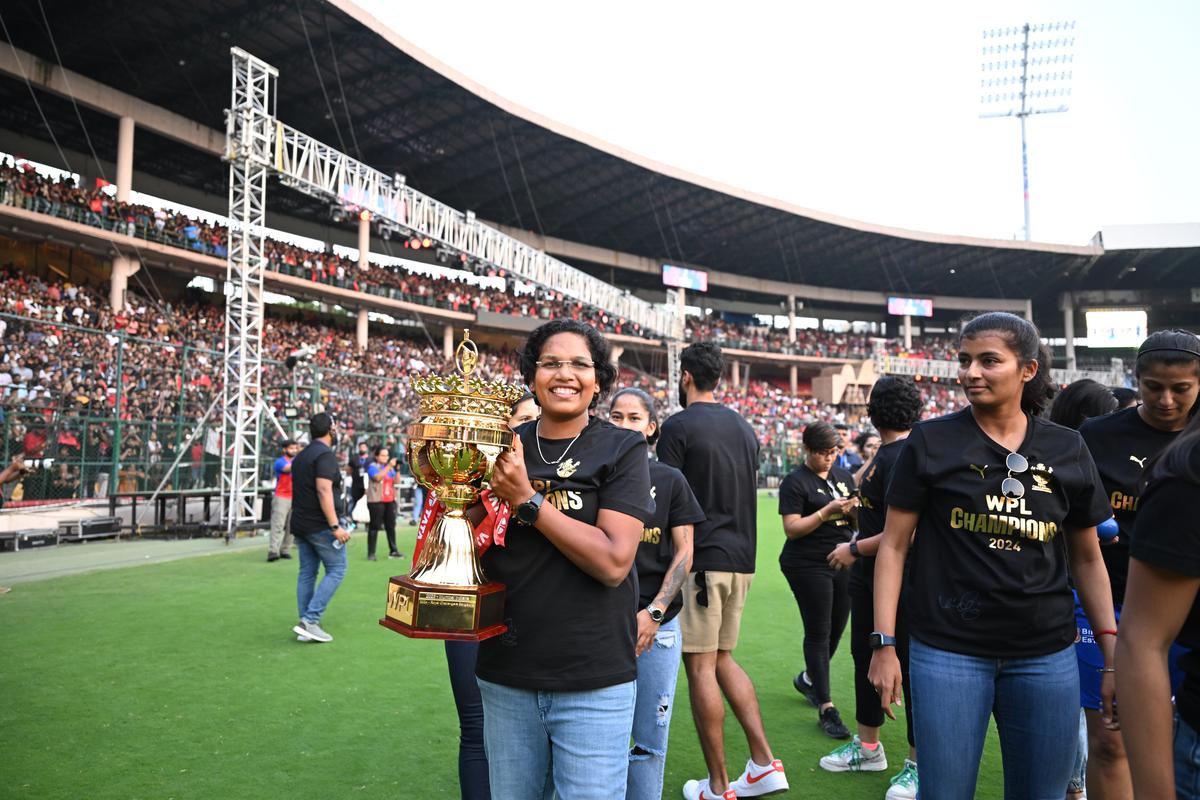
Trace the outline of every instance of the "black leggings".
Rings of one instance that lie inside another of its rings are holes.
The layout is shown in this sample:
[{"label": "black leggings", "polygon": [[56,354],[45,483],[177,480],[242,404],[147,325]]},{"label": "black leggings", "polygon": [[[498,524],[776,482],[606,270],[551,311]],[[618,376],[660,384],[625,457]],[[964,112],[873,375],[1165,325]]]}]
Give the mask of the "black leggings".
[{"label": "black leggings", "polygon": [[396,541],[396,502],[371,502],[367,504],[370,517],[368,528],[368,555],[374,555],[376,548],[378,532],[381,528],[385,530],[389,547],[389,553],[397,552]]},{"label": "black leggings", "polygon": [[[880,727],[884,722],[884,716],[879,695],[869,681],[868,676],[873,651],[870,646],[869,636],[875,629],[873,623],[873,592],[870,586],[856,586],[851,593],[852,621],[851,626],[851,648],[855,669],[856,721],[863,726]],[[910,697],[909,668],[908,659],[909,641],[902,601],[898,606],[896,620],[897,656],[901,664],[907,736],[910,747],[915,747],[913,728],[913,710]]]},{"label": "black leggings", "polygon": [[806,569],[785,569],[784,574],[794,594],[804,625],[803,649],[805,658],[805,670],[816,691],[820,703],[831,703],[830,682],[830,661],[836,650],[847,623],[850,608],[848,594],[848,571],[814,566]]},{"label": "black leggings", "polygon": [[481,696],[475,674],[476,661],[479,646],[477,642],[447,640],[444,645],[453,694],[457,709],[460,727],[459,766],[459,780],[462,800],[490,800],[490,785],[487,758],[484,745],[484,711]]}]

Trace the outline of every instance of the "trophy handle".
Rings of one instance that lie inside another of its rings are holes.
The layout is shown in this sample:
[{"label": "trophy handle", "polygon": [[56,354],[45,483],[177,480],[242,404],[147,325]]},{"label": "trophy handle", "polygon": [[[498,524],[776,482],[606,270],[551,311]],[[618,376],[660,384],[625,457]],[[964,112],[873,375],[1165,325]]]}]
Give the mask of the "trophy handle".
[{"label": "trophy handle", "polygon": [[490,484],[496,460],[504,449],[497,445],[477,444],[477,449],[484,457],[486,465],[482,480]]}]

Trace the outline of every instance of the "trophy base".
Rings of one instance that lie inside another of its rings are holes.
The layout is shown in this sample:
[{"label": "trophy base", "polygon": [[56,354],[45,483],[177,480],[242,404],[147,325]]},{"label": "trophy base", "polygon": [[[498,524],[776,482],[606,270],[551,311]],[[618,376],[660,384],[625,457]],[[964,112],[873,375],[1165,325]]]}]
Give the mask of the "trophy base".
[{"label": "trophy base", "polygon": [[395,576],[390,579],[386,615],[378,621],[383,626],[408,637],[466,641],[480,641],[507,632],[503,619],[504,584],[494,582],[477,586],[448,586],[419,583],[406,576]]}]

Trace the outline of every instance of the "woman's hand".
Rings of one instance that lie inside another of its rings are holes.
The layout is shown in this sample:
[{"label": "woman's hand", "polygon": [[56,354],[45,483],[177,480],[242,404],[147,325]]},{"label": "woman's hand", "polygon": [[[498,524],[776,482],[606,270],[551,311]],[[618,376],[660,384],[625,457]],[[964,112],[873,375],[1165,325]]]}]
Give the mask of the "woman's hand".
[{"label": "woman's hand", "polygon": [[638,657],[652,646],[660,625],[652,620],[648,611],[644,609],[636,613],[637,627],[635,653]]},{"label": "woman's hand", "polygon": [[870,682],[879,695],[882,708],[889,718],[896,721],[896,716],[891,707],[892,703],[903,706],[902,675],[900,664],[894,646],[878,648],[872,655],[868,677]]},{"label": "woman's hand", "polygon": [[836,570],[849,569],[857,559],[850,551],[850,545],[847,541],[839,544],[828,554],[827,559],[828,565]]},{"label": "woman's hand", "polygon": [[1115,688],[1116,684],[1115,673],[1105,672],[1101,677],[1100,695],[1101,699],[1101,711],[1104,724],[1110,730],[1116,731],[1120,729],[1117,706],[1115,696]]},{"label": "woman's hand", "polygon": [[851,497],[833,499],[822,509],[821,516],[827,521],[835,514],[846,514],[857,505],[857,498]]},{"label": "woman's hand", "polygon": [[513,508],[529,500],[535,492],[531,484],[526,469],[522,443],[519,437],[514,437],[512,450],[501,454],[497,459],[493,470],[491,483],[493,492]]}]

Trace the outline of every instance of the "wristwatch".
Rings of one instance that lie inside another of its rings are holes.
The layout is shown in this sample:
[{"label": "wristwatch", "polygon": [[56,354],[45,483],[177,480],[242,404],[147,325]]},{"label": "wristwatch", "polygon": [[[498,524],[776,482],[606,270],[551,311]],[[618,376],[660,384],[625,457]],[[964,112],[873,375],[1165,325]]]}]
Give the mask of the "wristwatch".
[{"label": "wristwatch", "polygon": [[849,551],[855,558],[859,558],[860,556],[857,539],[852,539],[849,543]]},{"label": "wristwatch", "polygon": [[647,611],[652,621],[657,624],[661,624],[665,617],[665,612],[662,610],[652,605],[648,605],[645,610]]},{"label": "wristwatch", "polygon": [[536,523],[544,497],[541,493],[535,492],[529,500],[517,506],[515,514],[520,523],[531,526]]},{"label": "wristwatch", "polygon": [[894,647],[898,644],[896,637],[879,632],[872,632],[869,636],[869,642],[870,646],[874,651],[885,647]]}]

